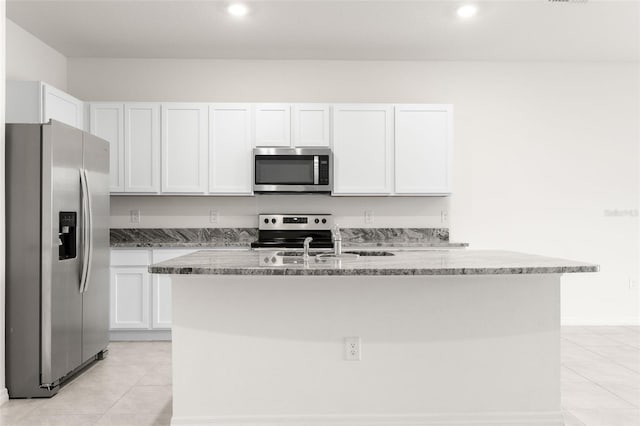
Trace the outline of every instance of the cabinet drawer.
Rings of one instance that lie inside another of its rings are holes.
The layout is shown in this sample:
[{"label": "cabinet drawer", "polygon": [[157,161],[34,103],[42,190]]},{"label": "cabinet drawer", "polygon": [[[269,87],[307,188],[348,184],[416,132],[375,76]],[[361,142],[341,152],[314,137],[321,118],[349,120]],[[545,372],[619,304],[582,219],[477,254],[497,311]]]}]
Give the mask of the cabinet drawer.
[{"label": "cabinet drawer", "polygon": [[135,250],[111,250],[111,266],[148,266],[150,263],[150,250],[142,249]]}]

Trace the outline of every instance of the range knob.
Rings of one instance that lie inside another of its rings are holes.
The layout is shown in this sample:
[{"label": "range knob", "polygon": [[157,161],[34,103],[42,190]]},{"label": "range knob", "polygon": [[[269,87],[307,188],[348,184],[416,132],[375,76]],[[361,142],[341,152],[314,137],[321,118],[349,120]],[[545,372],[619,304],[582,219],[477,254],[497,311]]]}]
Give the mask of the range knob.
[{"label": "range knob", "polygon": [[322,221],[323,224],[326,224],[327,220],[323,218]]},{"label": "range knob", "polygon": [[317,225],[320,221],[317,217],[314,222],[315,222]]},{"label": "range knob", "polygon": [[276,219],[274,218],[272,218],[271,221],[272,224],[275,224],[276,223]]},{"label": "range knob", "polygon": [[265,218],[264,221],[265,224],[268,224],[269,223],[269,219],[267,218]]}]

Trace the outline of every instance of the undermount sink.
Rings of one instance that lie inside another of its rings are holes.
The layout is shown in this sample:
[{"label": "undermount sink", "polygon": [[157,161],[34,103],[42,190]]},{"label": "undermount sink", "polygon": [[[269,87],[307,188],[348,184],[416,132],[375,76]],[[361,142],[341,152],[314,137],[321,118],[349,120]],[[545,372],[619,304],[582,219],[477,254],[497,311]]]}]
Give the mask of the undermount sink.
[{"label": "undermount sink", "polygon": [[[301,251],[278,251],[280,252],[276,252],[276,256],[289,257],[302,257],[304,253]],[[325,252],[310,251],[308,256],[315,256]]]},{"label": "undermount sink", "polygon": [[360,256],[356,253],[352,253],[344,252],[340,254],[336,254],[331,252],[327,253],[319,254],[316,258],[323,259],[351,259],[359,257]]},{"label": "undermount sink", "polygon": [[356,254],[360,256],[395,256],[395,254],[391,252],[385,251],[345,251],[344,254]]},{"label": "undermount sink", "polygon": [[[319,258],[333,258],[337,259],[356,258],[360,256],[367,257],[394,256],[396,254],[386,251],[370,251],[362,250],[360,251],[345,251],[338,255],[332,252],[310,252],[308,256],[315,256]],[[302,257],[304,253],[300,251],[280,251],[275,253],[277,256],[286,257]]]}]

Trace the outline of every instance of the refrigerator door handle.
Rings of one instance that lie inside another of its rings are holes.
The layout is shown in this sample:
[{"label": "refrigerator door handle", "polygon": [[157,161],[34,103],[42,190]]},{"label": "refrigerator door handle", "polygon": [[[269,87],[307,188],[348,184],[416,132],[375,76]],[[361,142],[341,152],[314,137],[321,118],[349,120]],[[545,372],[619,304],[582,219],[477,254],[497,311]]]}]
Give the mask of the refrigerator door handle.
[{"label": "refrigerator door handle", "polygon": [[91,275],[91,268],[93,257],[93,240],[94,242],[93,233],[94,223],[93,216],[93,212],[91,196],[91,190],[88,171],[85,168],[83,171],[87,197],[86,196],[87,201],[88,213],[87,217],[88,221],[87,233],[88,237],[88,243],[87,241],[88,251],[87,268],[86,277],[84,283],[84,288],[82,292],[86,292],[88,288]]},{"label": "refrigerator door handle", "polygon": [[85,170],[80,168],[81,197],[82,231],[81,235],[82,253],[82,270],[80,284],[80,293],[85,292],[86,283],[88,279],[89,271],[90,252],[89,245],[89,236],[88,231],[90,227],[89,222],[89,216],[88,199],[89,197]]}]

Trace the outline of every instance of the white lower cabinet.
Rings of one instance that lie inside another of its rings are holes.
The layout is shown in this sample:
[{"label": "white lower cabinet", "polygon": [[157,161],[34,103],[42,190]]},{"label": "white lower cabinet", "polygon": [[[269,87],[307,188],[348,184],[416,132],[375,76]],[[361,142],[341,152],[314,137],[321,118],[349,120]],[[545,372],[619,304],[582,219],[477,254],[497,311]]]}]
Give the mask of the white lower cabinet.
[{"label": "white lower cabinet", "polygon": [[[111,275],[110,326],[113,338],[115,334],[117,340],[146,340],[163,338],[171,328],[171,281],[169,276],[148,273],[148,265],[191,253],[196,250],[178,249],[111,249]],[[159,334],[164,331],[165,335]]]},{"label": "white lower cabinet", "polygon": [[136,267],[132,266],[111,267],[111,302],[110,327],[113,329],[145,329],[149,328],[149,284],[150,278],[145,266]]}]

